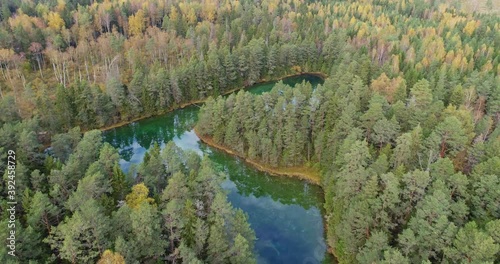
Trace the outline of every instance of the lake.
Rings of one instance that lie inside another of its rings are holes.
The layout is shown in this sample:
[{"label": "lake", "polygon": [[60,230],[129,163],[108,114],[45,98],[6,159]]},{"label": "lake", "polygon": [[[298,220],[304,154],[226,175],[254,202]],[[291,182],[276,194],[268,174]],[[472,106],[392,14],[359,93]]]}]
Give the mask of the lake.
[{"label": "lake", "polygon": [[[301,180],[287,177],[273,176],[255,169],[240,159],[203,144],[193,131],[200,106],[194,105],[162,115],[142,120],[104,132],[105,141],[109,143],[119,150],[121,156],[120,165],[125,172],[129,171],[130,167],[141,162],[147,150],[156,142],[163,148],[170,141],[175,142],[179,147],[196,151],[201,155],[206,155],[213,161],[217,170],[226,172],[227,177],[222,186],[227,192],[229,200],[235,208],[240,208],[248,214],[250,223],[256,234],[255,250],[258,257],[258,263],[333,263],[333,257],[327,253],[323,216],[323,195],[320,187]],[[284,84],[293,85],[305,81],[309,82],[314,86],[324,81],[315,75],[301,75],[283,79]],[[258,84],[245,89],[257,95],[270,90],[276,82],[269,82]]]}]

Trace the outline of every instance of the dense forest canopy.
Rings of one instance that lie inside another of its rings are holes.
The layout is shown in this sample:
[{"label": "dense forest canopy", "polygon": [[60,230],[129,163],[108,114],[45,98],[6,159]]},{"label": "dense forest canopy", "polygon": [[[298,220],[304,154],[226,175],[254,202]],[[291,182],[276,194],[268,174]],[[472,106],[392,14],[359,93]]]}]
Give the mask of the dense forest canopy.
[{"label": "dense forest canopy", "polygon": [[[162,151],[157,144],[150,150],[138,168],[136,178],[127,177],[120,168],[118,151],[107,143],[102,143],[101,131],[88,131],[82,138],[78,127],[69,132],[54,136],[52,143],[52,156],[47,157],[42,168],[31,170],[35,163],[22,159],[17,163],[16,184],[19,217],[15,223],[16,239],[15,258],[8,253],[11,249],[3,245],[0,249],[0,259],[2,263],[54,262],[87,263],[133,263],[183,262],[188,263],[255,263],[253,252],[255,234],[248,224],[246,213],[232,207],[220,185],[224,177],[214,170],[210,160],[191,151],[185,152],[170,141]],[[0,232],[0,236],[5,242],[9,236],[9,229],[3,228]],[[2,213],[9,206],[6,194],[2,199]],[[9,218],[4,216],[0,223],[7,228]],[[2,183],[2,193],[7,193],[9,189]],[[5,173],[5,181],[11,177]],[[19,158],[23,152],[18,150]]]},{"label": "dense forest canopy", "polygon": [[372,88],[363,85],[359,77],[344,70],[340,71],[314,90],[307,82],[294,88],[279,83],[270,93],[258,96],[241,91],[226,98],[209,99],[201,109],[197,130],[201,135],[249,159],[274,168],[297,166],[313,167],[322,171],[322,185],[325,192],[329,243],[341,263],[419,263],[424,261],[457,263],[465,258],[490,263],[499,259],[500,246],[497,234],[500,222],[499,169],[500,130],[496,128],[482,131],[479,122],[474,126],[472,115],[462,104],[459,108],[450,103],[446,107],[441,100],[433,100],[429,83],[424,79],[416,83],[406,96],[396,97],[392,103]]},{"label": "dense forest canopy", "polygon": [[[90,263],[100,260],[136,263],[169,262],[254,263],[253,244],[255,237],[242,211],[232,208],[220,188],[221,177],[212,168],[209,160],[169,144],[163,150],[155,145],[138,168],[136,178],[126,176],[119,167],[117,151],[103,142],[100,133],[94,130],[173,109],[209,98],[201,113],[197,131],[244,156],[273,167],[305,166],[321,171],[329,245],[341,263],[492,263],[500,261],[500,17],[493,12],[486,14],[460,11],[455,1],[419,0],[308,1],[304,0],[178,1],[149,0],[63,1],[4,0],[0,2],[0,157],[6,161],[8,150],[16,150],[16,190],[18,197],[18,261]],[[243,92],[224,98],[218,96],[257,82],[305,72],[317,72],[329,77],[316,90],[306,83],[293,88],[280,84],[272,92],[258,96]],[[4,180],[0,185],[2,226],[7,226],[8,163],[2,162],[0,167]],[[0,263],[11,262],[5,247],[0,247]],[[0,237],[5,240],[8,230],[1,228]],[[42,152],[50,144],[50,154]]]},{"label": "dense forest canopy", "polygon": [[[270,93],[257,96],[244,92],[208,100],[201,110],[197,130],[201,135],[247,158],[275,168],[295,166],[314,167],[322,171],[322,185],[325,190],[328,232],[328,242],[341,263],[425,263],[430,262],[461,263],[492,263],[500,260],[500,241],[497,234],[500,221],[500,170],[500,145],[499,108],[500,80],[498,72],[499,30],[492,31],[493,46],[479,43],[479,39],[488,35],[487,27],[499,24],[499,17],[475,16],[459,18],[455,14],[423,10],[419,17],[414,9],[407,23],[401,22],[401,15],[392,14],[384,4],[379,19],[388,18],[385,27],[375,32],[355,16],[349,16],[351,25],[360,25],[355,32],[347,32],[349,46],[333,61],[329,79],[315,89],[305,83],[294,88],[277,84]],[[487,54],[467,58],[461,49],[469,49],[472,56],[475,44],[483,45],[493,55],[489,60]],[[370,61],[363,65],[365,54]],[[459,31],[459,23],[461,19],[464,27]],[[481,25],[487,30],[479,34]],[[373,36],[385,33],[384,37]]]},{"label": "dense forest canopy", "polygon": [[[20,1],[8,0],[1,3],[0,51],[2,108],[6,114],[2,117],[2,123],[37,116],[44,130],[62,132],[77,125],[87,129],[104,126],[161,111],[259,81],[264,78],[271,79],[302,71],[320,71],[329,75],[341,60],[351,60],[358,64],[355,72],[367,86],[384,71],[392,83],[384,93],[390,93],[400,80],[396,77],[403,77],[408,88],[423,77],[440,89],[435,95],[444,100],[460,82],[464,91],[472,92],[469,102],[477,97],[482,101],[495,94],[492,89],[498,83],[494,77],[500,73],[498,50],[500,43],[498,16],[490,15],[476,15],[460,12],[437,1],[418,0],[346,1],[221,1],[87,1]],[[478,112],[485,107],[484,103],[479,106]]]}]

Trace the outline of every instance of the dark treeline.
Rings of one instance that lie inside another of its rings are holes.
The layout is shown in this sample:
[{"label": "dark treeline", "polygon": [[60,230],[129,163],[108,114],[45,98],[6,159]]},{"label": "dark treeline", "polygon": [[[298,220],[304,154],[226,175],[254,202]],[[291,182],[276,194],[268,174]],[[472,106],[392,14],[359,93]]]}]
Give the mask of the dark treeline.
[{"label": "dark treeline", "polygon": [[[62,261],[73,263],[99,263],[205,263],[255,263],[253,248],[255,236],[247,221],[247,216],[240,210],[233,209],[220,185],[225,178],[214,170],[209,160],[193,152],[184,152],[171,141],[162,151],[156,143],[138,167],[136,178],[128,177],[119,169],[119,152],[107,143],[102,143],[101,131],[86,132],[82,139],[79,129],[75,128],[68,133],[55,135],[52,142],[52,155],[46,157],[39,169],[30,170],[30,165],[41,156],[35,152],[25,152],[21,148],[17,153],[18,160],[15,178],[18,204],[16,208],[16,257],[11,257],[5,244],[0,248],[0,262],[5,263],[27,263],[31,261],[57,263]],[[2,215],[1,224],[7,227],[7,185],[9,175],[5,173],[3,182],[0,186]],[[4,228],[0,231],[1,240],[6,241],[10,229]]]}]

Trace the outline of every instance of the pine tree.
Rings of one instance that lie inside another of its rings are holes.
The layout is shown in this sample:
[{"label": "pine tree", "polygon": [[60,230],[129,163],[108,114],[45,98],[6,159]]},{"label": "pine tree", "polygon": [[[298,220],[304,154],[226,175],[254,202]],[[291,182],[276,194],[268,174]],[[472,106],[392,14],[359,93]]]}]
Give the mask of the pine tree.
[{"label": "pine tree", "polygon": [[249,246],[247,241],[244,237],[239,234],[238,234],[234,240],[234,244],[231,249],[230,256],[230,262],[235,264],[238,263],[247,264],[256,263],[256,261]]},{"label": "pine tree", "polygon": [[376,122],[383,119],[384,117],[382,107],[383,106],[379,103],[375,102],[371,102],[368,111],[363,114],[360,118],[362,125],[366,132],[366,136],[368,139],[372,139],[371,134],[373,129]]},{"label": "pine tree", "polygon": [[374,263],[381,261],[384,251],[389,248],[388,239],[386,234],[382,232],[374,232],[367,241],[364,247],[357,256],[357,260],[361,263]]},{"label": "pine tree", "polygon": [[[165,170],[166,175],[168,176],[172,175],[177,172],[184,172],[185,168],[183,163],[184,156],[184,152],[177,146],[172,142],[168,142],[164,149],[161,152],[161,157]],[[155,165],[160,166],[158,163]],[[167,179],[163,179],[164,182]],[[158,177],[158,175],[155,176]],[[160,191],[160,189],[157,190]]]},{"label": "pine tree", "polygon": [[453,241],[453,246],[446,249],[445,254],[452,261],[466,260],[469,262],[494,262],[500,249],[500,245],[495,242],[492,237],[481,230],[478,230],[477,224],[474,222],[470,222],[458,231]]},{"label": "pine tree", "polygon": [[162,238],[160,215],[155,205],[152,205],[148,203],[142,203],[136,210],[132,210],[130,218],[131,220],[131,228],[132,232],[127,242],[129,246],[129,250],[132,250],[134,258],[139,260],[150,259],[154,260],[163,257],[168,242]]},{"label": "pine tree", "polygon": [[80,128],[76,127],[72,129],[67,133],[57,134],[52,137],[52,151],[55,157],[59,159],[61,162],[65,162],[73,151],[76,146],[81,139]]},{"label": "pine tree", "polygon": [[73,123],[73,117],[75,116],[73,104],[73,99],[69,89],[67,89],[60,85],[57,88],[55,106],[57,117],[59,121],[57,125],[64,130],[67,130],[72,127]]},{"label": "pine tree", "polygon": [[403,256],[399,250],[391,248],[391,249],[388,250],[384,252],[384,259],[379,263],[384,264],[409,264],[410,262],[407,257]]},{"label": "pine tree", "polygon": [[217,217],[213,220],[213,224],[210,227],[210,231],[208,239],[208,256],[207,260],[211,263],[224,263],[227,261],[229,246],[225,232],[223,229],[224,225],[224,221],[221,217]]},{"label": "pine tree", "polygon": [[445,194],[440,190],[435,190],[433,194],[428,194],[422,201],[408,225],[413,231],[418,247],[415,251],[410,254],[415,261],[421,261],[429,259],[442,259],[443,255],[443,251],[447,246],[451,245],[453,237],[456,231],[456,227],[448,218],[451,212],[450,209],[450,204]]},{"label": "pine tree", "polygon": [[163,161],[160,155],[160,149],[159,144],[155,142],[152,147],[148,152],[148,159],[145,159],[143,163],[139,166],[138,171],[138,177],[142,178],[146,186],[151,190],[153,194],[159,194],[165,187],[167,183],[167,176],[163,162]]},{"label": "pine tree", "polygon": [[197,258],[197,257],[194,251],[183,243],[182,242],[179,248],[179,253],[183,263],[202,264],[203,262]]},{"label": "pine tree", "polygon": [[427,117],[428,112],[428,108],[431,104],[433,99],[432,96],[432,92],[430,89],[430,83],[424,79],[419,81],[412,87],[410,91],[410,95],[408,103],[412,116],[410,119],[410,124],[415,127],[419,123],[423,123]]},{"label": "pine tree", "polygon": [[390,121],[384,118],[379,120],[373,125],[373,133],[372,137],[371,137],[374,143],[378,144],[380,148],[385,144],[389,144],[393,142],[398,134],[399,134],[399,130],[400,128],[398,123],[394,117]]},{"label": "pine tree", "polygon": [[57,251],[60,258],[75,263],[93,263],[104,250],[109,247],[109,242],[108,238],[110,230],[110,222],[108,217],[103,214],[102,208],[98,205],[96,201],[91,199],[87,201],[75,212],[71,218],[66,219],[63,223],[52,229],[49,236],[43,241],[51,245],[52,249]]},{"label": "pine tree", "polygon": [[182,216],[182,211],[184,204],[181,200],[177,199],[173,199],[167,203],[165,208],[163,209],[162,214],[167,232],[168,234],[170,251],[173,252],[177,244],[181,239],[181,231],[184,226],[185,222]]},{"label": "pine tree", "polygon": [[443,122],[439,124],[429,137],[427,143],[430,150],[437,154],[442,158],[447,154],[453,156],[455,155],[466,147],[468,139],[466,135],[461,122],[455,117],[451,116],[446,118]]},{"label": "pine tree", "polygon": [[52,231],[51,230],[51,226],[56,223],[59,216],[60,210],[55,206],[52,203],[47,195],[39,191],[34,194],[30,207],[27,211],[27,223],[32,227],[38,230],[44,229],[48,232]]}]

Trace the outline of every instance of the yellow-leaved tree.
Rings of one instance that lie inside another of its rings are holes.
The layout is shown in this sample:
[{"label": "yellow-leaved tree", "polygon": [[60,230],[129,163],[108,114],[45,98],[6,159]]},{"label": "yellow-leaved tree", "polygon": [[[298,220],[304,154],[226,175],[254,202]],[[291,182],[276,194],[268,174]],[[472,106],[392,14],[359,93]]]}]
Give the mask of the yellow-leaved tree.
[{"label": "yellow-leaved tree", "polygon": [[116,252],[112,252],[111,250],[105,250],[101,257],[98,261],[97,264],[125,264],[125,260],[123,256]]},{"label": "yellow-leaved tree", "polygon": [[154,203],[154,199],[149,197],[148,198],[149,190],[145,185],[144,183],[140,183],[135,185],[132,187],[132,192],[126,196],[126,203],[130,208],[135,209],[139,208],[142,203],[145,202],[152,204]]},{"label": "yellow-leaved tree", "polygon": [[137,12],[136,14],[129,17],[129,29],[130,35],[137,35],[142,34],[145,28],[145,19],[144,12],[142,9],[138,11]]},{"label": "yellow-leaved tree", "polygon": [[64,21],[59,14],[59,13],[54,12],[50,12],[47,16],[47,25],[52,29],[56,31],[59,31],[66,26]]}]

